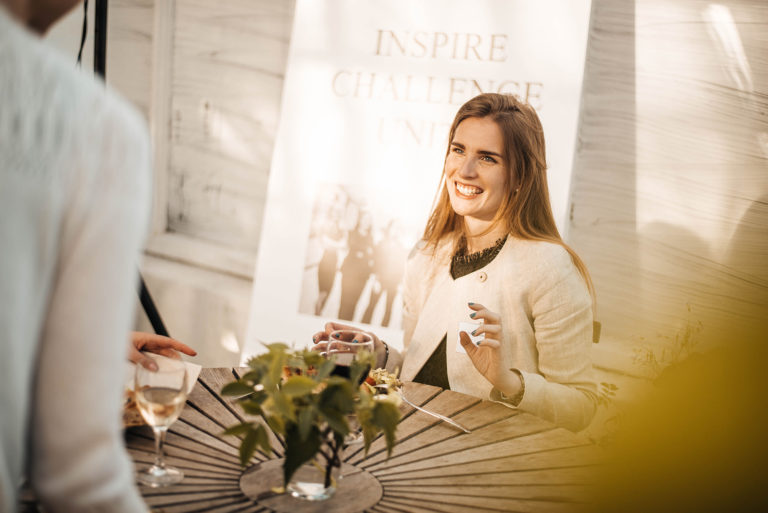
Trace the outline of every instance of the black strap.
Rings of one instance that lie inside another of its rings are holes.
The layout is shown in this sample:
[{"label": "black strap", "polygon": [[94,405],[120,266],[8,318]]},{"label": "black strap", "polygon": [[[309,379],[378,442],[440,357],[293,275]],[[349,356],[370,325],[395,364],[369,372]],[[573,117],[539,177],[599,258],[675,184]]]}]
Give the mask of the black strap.
[{"label": "black strap", "polygon": [[141,274],[139,274],[140,287],[139,294],[141,304],[156,334],[164,336],[170,336],[157,309]]},{"label": "black strap", "polygon": [[81,64],[82,54],[87,35],[87,22],[88,4],[88,0],[84,0],[84,9],[82,30],[81,35],[81,39],[76,63],[79,68]]},{"label": "black strap", "polygon": [[107,0],[96,0],[95,7],[94,34],[94,71],[103,78],[105,78],[106,68],[107,31]]}]

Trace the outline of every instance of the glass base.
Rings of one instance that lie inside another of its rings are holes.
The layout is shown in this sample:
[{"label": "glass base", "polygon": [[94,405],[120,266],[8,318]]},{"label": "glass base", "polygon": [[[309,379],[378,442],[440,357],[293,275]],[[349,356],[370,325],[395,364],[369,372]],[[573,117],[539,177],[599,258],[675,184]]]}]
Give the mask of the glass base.
[{"label": "glass base", "polygon": [[152,466],[140,472],[138,472],[136,477],[138,482],[143,485],[155,488],[169,486],[178,483],[183,480],[184,475],[181,470],[171,467],[162,468],[155,465]]},{"label": "glass base", "polygon": [[[324,481],[320,480],[318,475],[309,478],[296,476],[293,481],[314,484],[318,489],[297,491],[298,498],[287,488],[285,493],[277,493],[275,489],[283,487],[283,459],[274,459],[255,464],[244,471],[240,480],[240,488],[244,495],[254,500],[261,507],[275,513],[296,513],[309,511],[343,513],[356,513],[369,510],[379,503],[383,495],[383,488],[380,482],[366,470],[343,462],[340,472],[345,477],[336,483],[334,494],[325,500],[319,497],[331,495],[322,493]],[[301,498],[302,495],[317,498],[312,501]]]},{"label": "glass base", "polygon": [[325,487],[325,469],[314,462],[310,462],[297,469],[287,487],[287,491],[295,498],[310,501],[321,501],[329,499],[335,493],[339,470],[336,466],[332,470],[331,477],[329,486]]},{"label": "glass base", "polygon": [[288,490],[293,497],[304,500],[311,501],[320,501],[328,499],[335,493],[335,487],[331,486],[326,489],[321,483],[294,481],[288,485]]}]

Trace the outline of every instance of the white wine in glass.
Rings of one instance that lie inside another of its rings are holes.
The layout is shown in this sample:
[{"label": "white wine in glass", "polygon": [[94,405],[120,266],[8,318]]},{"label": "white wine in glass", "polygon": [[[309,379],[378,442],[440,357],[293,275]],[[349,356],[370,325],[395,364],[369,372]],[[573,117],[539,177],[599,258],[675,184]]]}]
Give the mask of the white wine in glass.
[{"label": "white wine in glass", "polygon": [[152,487],[168,486],[180,482],[183,478],[183,471],[166,465],[163,456],[163,448],[166,432],[170,425],[177,420],[184,406],[187,396],[187,379],[186,368],[183,361],[162,357],[153,357],[159,369],[153,372],[140,365],[136,365],[135,380],[135,394],[137,407],[143,418],[153,428],[155,439],[155,464],[137,473],[139,483]]}]

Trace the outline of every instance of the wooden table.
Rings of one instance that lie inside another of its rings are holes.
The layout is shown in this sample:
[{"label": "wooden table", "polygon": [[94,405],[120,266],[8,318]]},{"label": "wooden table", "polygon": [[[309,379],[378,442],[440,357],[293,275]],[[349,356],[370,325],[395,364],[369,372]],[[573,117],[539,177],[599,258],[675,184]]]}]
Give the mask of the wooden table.
[{"label": "wooden table", "polygon": [[[376,503],[367,512],[574,511],[588,496],[593,468],[600,461],[600,451],[587,440],[538,418],[495,403],[421,384],[407,383],[403,391],[412,402],[455,419],[473,431],[469,434],[402,404],[403,418],[397,430],[398,443],[391,458],[387,461],[383,439],[376,440],[366,458],[360,445],[348,448],[344,455],[345,462],[366,471],[378,480]],[[154,511],[169,513],[198,511],[225,512],[267,512],[281,509],[247,497],[239,486],[243,472],[239,464],[237,439],[219,436],[224,429],[242,420],[242,412],[228,399],[219,395],[220,387],[238,377],[239,369],[213,368],[203,370],[180,418],[169,430],[166,445],[167,463],[183,470],[186,476],[181,484],[163,489],[141,488],[143,496]],[[354,488],[350,478],[341,480],[336,496],[326,502],[310,503],[286,497],[280,499],[292,502],[291,512],[315,511],[330,512],[355,511],[355,496],[368,491]],[[148,427],[130,428],[126,433],[127,448],[138,466],[153,462],[153,437]],[[253,465],[266,465],[283,453],[269,455],[258,453],[254,456]]]}]

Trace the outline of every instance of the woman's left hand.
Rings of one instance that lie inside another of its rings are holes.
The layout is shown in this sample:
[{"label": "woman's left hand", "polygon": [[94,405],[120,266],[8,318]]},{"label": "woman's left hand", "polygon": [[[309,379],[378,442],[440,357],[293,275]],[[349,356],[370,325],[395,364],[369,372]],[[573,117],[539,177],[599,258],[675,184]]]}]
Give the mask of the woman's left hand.
[{"label": "woman's left hand", "polygon": [[503,342],[503,334],[500,315],[487,309],[482,304],[470,303],[468,307],[474,311],[470,316],[473,320],[483,319],[483,321],[473,333],[473,335],[485,334],[485,338],[476,346],[465,331],[459,333],[460,342],[467,353],[476,369],[495,387],[507,395],[514,395],[522,386],[519,376],[504,366],[501,354],[501,346]]}]

